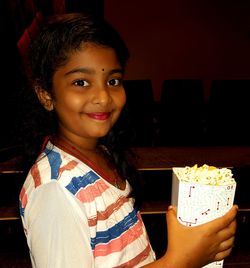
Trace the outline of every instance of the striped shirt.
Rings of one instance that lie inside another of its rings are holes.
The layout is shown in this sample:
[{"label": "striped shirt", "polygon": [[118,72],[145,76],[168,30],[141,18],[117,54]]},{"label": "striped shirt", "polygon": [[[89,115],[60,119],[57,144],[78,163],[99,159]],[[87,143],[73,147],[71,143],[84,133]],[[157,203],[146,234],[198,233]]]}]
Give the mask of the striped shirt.
[{"label": "striped shirt", "polygon": [[38,160],[32,167],[25,181],[20,194],[20,211],[24,229],[26,235],[33,267],[65,268],[96,267],[140,267],[155,260],[155,255],[150,245],[146,231],[139,212],[135,210],[133,205],[134,201],[129,195],[131,189],[127,181],[125,190],[120,190],[105,180],[96,170],[77,158],[49,142],[44,151],[39,157]]}]

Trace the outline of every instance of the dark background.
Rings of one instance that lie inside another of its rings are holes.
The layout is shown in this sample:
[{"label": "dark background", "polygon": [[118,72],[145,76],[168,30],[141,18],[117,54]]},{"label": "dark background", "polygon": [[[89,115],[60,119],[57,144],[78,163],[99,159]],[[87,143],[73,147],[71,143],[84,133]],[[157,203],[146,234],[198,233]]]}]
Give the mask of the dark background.
[{"label": "dark background", "polygon": [[221,1],[209,0],[202,1],[194,0],[187,1],[183,0],[158,0],[152,1],[134,0],[119,1],[119,8],[116,0],[105,0],[104,13],[106,18],[117,27],[124,37],[131,51],[132,56],[130,64],[127,72],[129,79],[149,78],[153,81],[154,95],[155,99],[159,100],[161,91],[161,87],[163,79],[184,79],[190,78],[201,79],[204,83],[206,99],[209,94],[210,83],[214,79],[250,79],[250,2],[246,1],[220,0]]}]

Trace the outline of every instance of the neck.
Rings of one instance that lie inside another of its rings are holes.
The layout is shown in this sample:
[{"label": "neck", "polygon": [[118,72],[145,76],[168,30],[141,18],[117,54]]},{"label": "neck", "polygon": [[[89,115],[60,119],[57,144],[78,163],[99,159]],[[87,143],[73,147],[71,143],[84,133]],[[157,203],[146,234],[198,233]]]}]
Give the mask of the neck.
[{"label": "neck", "polygon": [[70,139],[67,137],[63,135],[58,135],[56,138],[56,140],[61,140],[66,142],[77,149],[78,150],[84,153],[85,152],[95,152],[97,148],[98,140],[99,139],[90,139],[86,141],[87,140],[77,139]]}]

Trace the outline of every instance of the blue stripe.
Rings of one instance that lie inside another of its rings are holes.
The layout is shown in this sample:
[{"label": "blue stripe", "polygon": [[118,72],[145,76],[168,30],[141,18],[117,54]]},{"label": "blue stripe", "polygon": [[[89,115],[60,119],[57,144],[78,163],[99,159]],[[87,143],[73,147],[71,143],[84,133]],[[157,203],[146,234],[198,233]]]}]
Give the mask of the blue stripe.
[{"label": "blue stripe", "polygon": [[92,171],[89,171],[89,172],[82,176],[77,177],[73,177],[69,184],[66,187],[71,193],[75,195],[80,189],[85,187],[90,184],[94,183],[95,181],[99,179],[99,176]]},{"label": "blue stripe", "polygon": [[51,179],[57,179],[59,174],[59,170],[62,162],[60,154],[54,151],[50,150],[46,148],[44,151],[46,154],[47,155],[51,170]]},{"label": "blue stripe", "polygon": [[134,210],[128,214],[123,220],[117,223],[117,224],[105,231],[101,231],[96,233],[96,237],[92,238],[91,239],[91,245],[93,251],[95,247],[98,244],[108,243],[110,241],[120,236],[124,233],[130,228],[136,224],[138,220],[136,210]]},{"label": "blue stripe", "polygon": [[19,211],[21,216],[24,216],[24,210],[25,210],[22,206],[22,204],[20,200],[19,203]]}]

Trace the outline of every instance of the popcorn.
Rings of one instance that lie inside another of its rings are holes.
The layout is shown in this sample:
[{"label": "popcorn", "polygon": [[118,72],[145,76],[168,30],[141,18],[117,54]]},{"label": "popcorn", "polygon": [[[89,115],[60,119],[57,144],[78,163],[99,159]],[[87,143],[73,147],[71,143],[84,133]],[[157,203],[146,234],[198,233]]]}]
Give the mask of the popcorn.
[{"label": "popcorn", "polygon": [[194,167],[190,167],[186,166],[185,168],[173,168],[173,170],[177,176],[178,176],[179,180],[189,182],[195,182],[206,185],[231,185],[235,183],[231,170],[227,168],[223,168],[219,169],[213,166],[204,165],[200,167],[196,165],[192,166]]},{"label": "popcorn", "polygon": [[[172,191],[172,204],[177,206],[177,217],[179,222],[187,226],[196,226],[212,220],[223,215],[231,208],[233,204],[236,186],[236,183],[233,177],[231,170],[226,168],[217,168],[213,166],[204,165],[200,167],[196,165],[192,167],[173,168]],[[207,268],[216,268],[223,267],[223,261],[215,262],[205,266]]]}]

